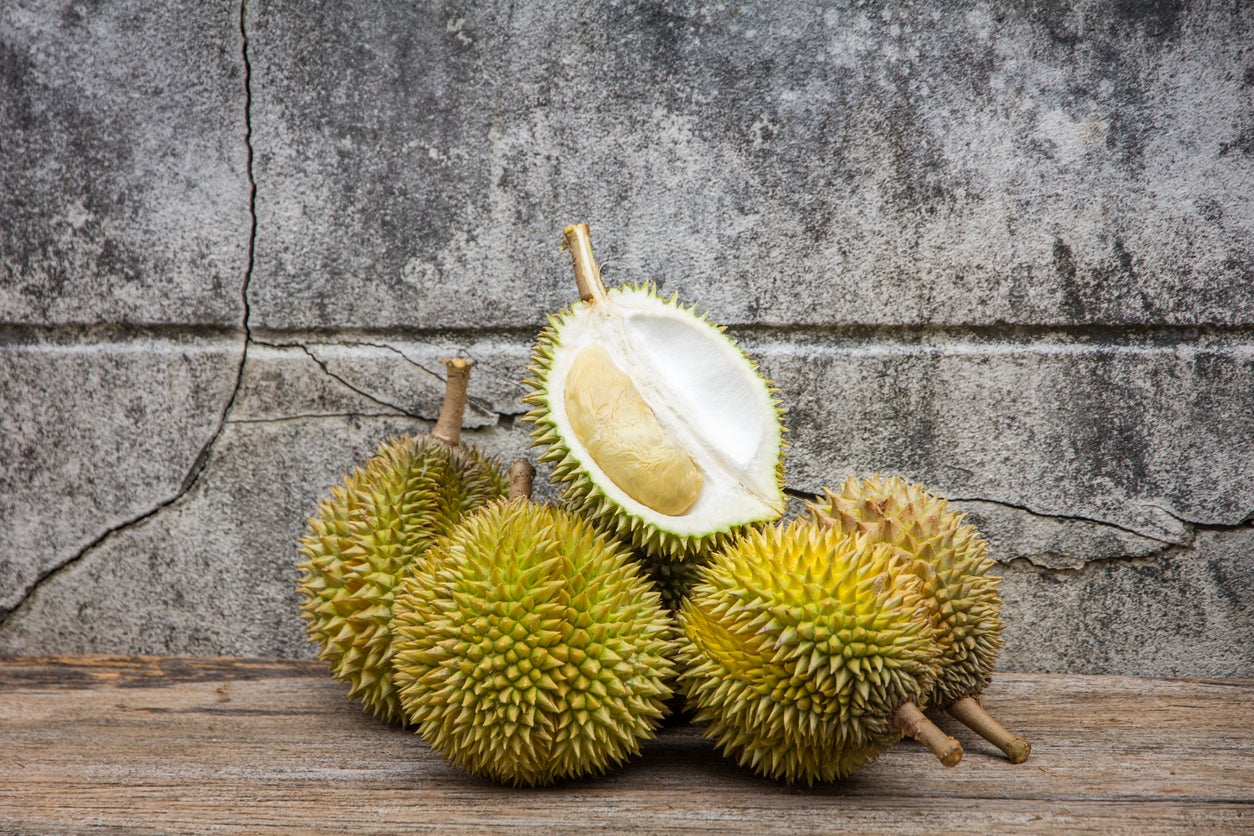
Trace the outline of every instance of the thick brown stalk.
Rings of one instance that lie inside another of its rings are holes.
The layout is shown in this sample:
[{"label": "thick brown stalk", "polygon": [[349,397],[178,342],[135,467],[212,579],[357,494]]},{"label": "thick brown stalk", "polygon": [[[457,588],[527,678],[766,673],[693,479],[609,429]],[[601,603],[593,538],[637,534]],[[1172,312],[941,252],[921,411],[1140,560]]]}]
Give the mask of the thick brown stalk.
[{"label": "thick brown stalk", "polygon": [[914,703],[906,702],[900,706],[894,718],[895,725],[907,735],[925,745],[944,766],[949,767],[955,766],[963,757],[963,749],[957,740],[947,735],[930,721]]},{"label": "thick brown stalk", "polygon": [[566,227],[564,231],[564,247],[570,251],[575,276],[581,299],[592,304],[601,304],[606,298],[606,290],[600,278],[600,270],[593,255],[590,239],[590,232],[587,224],[577,224]]},{"label": "thick brown stalk", "polygon": [[957,701],[947,708],[949,714],[964,724],[1005,753],[1012,764],[1021,763],[1027,759],[1031,750],[1030,742],[1011,733],[987,713],[976,698],[968,696]]},{"label": "thick brown stalk", "polygon": [[527,459],[517,459],[511,465],[508,472],[509,486],[508,499],[513,500],[527,500],[531,499],[532,485],[535,474],[535,469]]},{"label": "thick brown stalk", "polygon": [[460,358],[450,358],[442,361],[447,368],[446,388],[441,411],[431,436],[451,447],[459,444],[462,424],[464,416],[470,371],[473,364],[471,360]]}]

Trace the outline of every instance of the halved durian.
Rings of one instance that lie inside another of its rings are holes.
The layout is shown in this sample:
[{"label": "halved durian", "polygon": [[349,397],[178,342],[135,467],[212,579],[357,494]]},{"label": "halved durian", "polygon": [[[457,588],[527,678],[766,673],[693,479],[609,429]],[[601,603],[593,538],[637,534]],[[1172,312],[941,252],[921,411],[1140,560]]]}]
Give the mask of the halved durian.
[{"label": "halved durian", "polygon": [[528,383],[534,391],[523,399],[533,408],[524,419],[534,424],[533,443],[549,447],[540,460],[553,463],[552,479],[566,484],[564,501],[645,552],[682,560],[721,544],[748,524],[777,520],[786,509],[782,488],[782,411],[771,385],[759,375],[756,365],[725,334],[694,311],[658,297],[653,285],[623,286],[607,291],[601,282],[586,224],[565,229],[582,300],[551,319],[534,350]]}]

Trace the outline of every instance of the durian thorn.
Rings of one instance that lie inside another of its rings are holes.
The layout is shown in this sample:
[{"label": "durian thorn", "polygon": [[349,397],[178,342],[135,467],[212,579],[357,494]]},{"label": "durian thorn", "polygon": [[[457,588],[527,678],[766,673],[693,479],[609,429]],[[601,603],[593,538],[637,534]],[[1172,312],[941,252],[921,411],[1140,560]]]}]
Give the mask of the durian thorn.
[{"label": "durian thorn", "polygon": [[946,767],[955,766],[963,757],[963,750],[957,740],[947,735],[930,721],[913,702],[905,702],[898,709],[894,717],[894,724],[907,735],[923,744]]},{"label": "durian thorn", "polygon": [[529,500],[531,497],[533,480],[535,475],[535,468],[527,459],[517,459],[511,465],[508,472],[509,486],[508,499],[513,500]]},{"label": "durian thorn", "polygon": [[970,695],[960,699],[946,708],[948,713],[1002,751],[1013,765],[1027,760],[1031,750],[1030,742],[1011,733],[986,712],[978,700]]},{"label": "durian thorn", "polygon": [[576,224],[565,227],[563,248],[570,250],[574,273],[581,299],[596,306],[606,301],[606,290],[600,276],[600,270],[595,260],[591,245],[589,228],[587,224]]},{"label": "durian thorn", "polygon": [[833,529],[837,527],[836,520],[817,506],[811,503],[807,503],[807,507],[814,515],[819,523],[828,528]]},{"label": "durian thorn", "polygon": [[471,368],[473,364],[471,360],[462,358],[449,358],[442,361],[446,367],[447,373],[445,393],[440,414],[430,435],[448,446],[455,446],[459,444],[466,403],[468,383]]}]

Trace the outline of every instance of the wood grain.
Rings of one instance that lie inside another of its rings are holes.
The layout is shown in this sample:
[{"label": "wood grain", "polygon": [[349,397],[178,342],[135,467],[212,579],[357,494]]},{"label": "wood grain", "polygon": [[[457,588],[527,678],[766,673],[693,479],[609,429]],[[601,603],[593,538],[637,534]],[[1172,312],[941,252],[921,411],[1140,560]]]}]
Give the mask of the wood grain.
[{"label": "wood grain", "polygon": [[905,742],[847,782],[802,790],[762,779],[720,757],[693,727],[673,722],[630,765],[605,777],[536,790],[509,789],[464,775],[433,754],[413,733],[382,725],[361,713],[318,663],[265,660],[104,657],[0,661],[0,833],[112,831],[131,833],[278,832],[640,832],[644,833],[969,832],[1254,832],[1254,681],[1155,679],[1100,676],[1000,675],[985,697],[990,712],[1035,744],[1029,761],[1013,767],[991,746],[945,716],[936,721],[966,747],[966,758],[954,769],[941,768],[917,743]]}]

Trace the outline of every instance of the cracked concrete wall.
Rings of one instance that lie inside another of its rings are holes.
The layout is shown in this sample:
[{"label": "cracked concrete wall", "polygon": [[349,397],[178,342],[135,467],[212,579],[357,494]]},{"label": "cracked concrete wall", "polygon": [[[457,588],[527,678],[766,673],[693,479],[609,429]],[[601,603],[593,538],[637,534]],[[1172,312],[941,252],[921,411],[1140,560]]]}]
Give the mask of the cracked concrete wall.
[{"label": "cracked concrete wall", "polygon": [[564,223],[589,221],[608,281],[650,278],[724,324],[775,381],[790,409],[789,491],[796,502],[851,472],[897,471],[948,495],[986,531],[1003,577],[1006,670],[1254,676],[1254,7],[1229,0],[1007,4],[983,2],[381,4],[268,0],[155,4],[14,0],[0,17],[0,654],[97,652],[311,656],[296,610],[294,542],[320,495],[387,437],[430,428],[442,386],[438,358],[456,353],[476,359],[467,436],[510,459],[527,452],[519,385],[534,332],[575,294],[557,240]]}]

